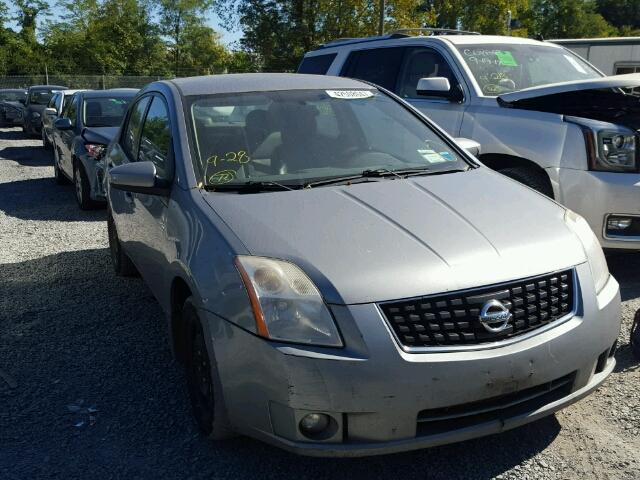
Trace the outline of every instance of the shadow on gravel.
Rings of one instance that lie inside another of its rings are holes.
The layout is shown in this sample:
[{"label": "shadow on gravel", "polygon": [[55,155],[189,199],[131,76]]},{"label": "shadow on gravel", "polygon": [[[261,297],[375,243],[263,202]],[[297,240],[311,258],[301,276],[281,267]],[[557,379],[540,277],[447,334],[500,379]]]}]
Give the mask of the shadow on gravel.
[{"label": "shadow on gravel", "polygon": [[86,211],[80,210],[75,199],[75,193],[72,185],[57,185],[52,177],[47,177],[4,183],[0,183],[0,210],[4,211],[6,215],[26,220],[81,221],[106,221],[106,210]]},{"label": "shadow on gravel", "polygon": [[21,127],[2,127],[0,130],[0,140],[28,140],[34,139],[22,131]]},{"label": "shadow on gravel", "polygon": [[40,146],[24,145],[26,146],[12,147],[7,147],[0,149],[0,162],[8,160],[12,160],[24,166],[36,167],[53,165],[53,157],[51,153]]},{"label": "shadow on gravel", "polygon": [[620,284],[622,301],[626,301],[640,297],[640,253],[632,253],[614,253],[607,255],[607,261],[610,272]]},{"label": "shadow on gravel", "polygon": [[[361,459],[320,459],[299,457],[247,438],[240,438],[216,444],[200,436],[190,415],[181,368],[171,358],[164,318],[157,303],[140,279],[124,279],[113,276],[107,249],[62,253],[20,263],[0,265],[0,454],[0,479],[50,478],[229,478],[238,479],[271,478],[314,479],[371,478],[489,479],[521,463],[546,448],[560,432],[560,425],[553,416],[509,432],[459,444],[401,454]],[[86,409],[95,407],[98,411],[92,414]]]}]

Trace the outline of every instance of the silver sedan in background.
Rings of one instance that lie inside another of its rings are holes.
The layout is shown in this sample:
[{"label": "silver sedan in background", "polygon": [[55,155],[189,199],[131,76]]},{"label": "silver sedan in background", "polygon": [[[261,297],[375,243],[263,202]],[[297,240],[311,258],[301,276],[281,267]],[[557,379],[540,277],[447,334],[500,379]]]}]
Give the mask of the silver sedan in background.
[{"label": "silver sedan in background", "polygon": [[596,389],[615,368],[615,343],[620,327],[620,293],[596,238],[584,219],[540,194],[484,167],[436,126],[404,101],[380,88],[359,81],[326,76],[275,74],[248,74],[157,81],[144,88],[130,106],[124,124],[107,151],[109,245],[115,269],[121,275],[140,273],[165,311],[175,353],[184,363],[195,417],[203,433],[219,439],[237,431],[302,454],[333,456],[371,455],[434,446],[503,431],[546,416],[578,400]]}]

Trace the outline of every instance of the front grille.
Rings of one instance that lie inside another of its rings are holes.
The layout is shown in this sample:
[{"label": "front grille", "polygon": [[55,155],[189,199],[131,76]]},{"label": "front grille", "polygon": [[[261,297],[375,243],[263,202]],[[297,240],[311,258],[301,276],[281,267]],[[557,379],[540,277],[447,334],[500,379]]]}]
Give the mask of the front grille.
[{"label": "front grille", "polygon": [[576,372],[575,372],[547,383],[508,394],[502,395],[471,403],[421,411],[418,415],[417,436],[423,436],[432,435],[469,427],[496,420],[504,420],[532,412],[561,399],[570,394],[573,388]]},{"label": "front grille", "polygon": [[[401,344],[407,347],[424,347],[474,345],[499,341],[535,330],[568,314],[573,310],[575,299],[573,269],[507,283],[438,295],[381,303],[380,307],[388,322]],[[490,332],[479,322],[480,311],[486,301],[498,300],[513,314],[504,330],[498,333]]]}]

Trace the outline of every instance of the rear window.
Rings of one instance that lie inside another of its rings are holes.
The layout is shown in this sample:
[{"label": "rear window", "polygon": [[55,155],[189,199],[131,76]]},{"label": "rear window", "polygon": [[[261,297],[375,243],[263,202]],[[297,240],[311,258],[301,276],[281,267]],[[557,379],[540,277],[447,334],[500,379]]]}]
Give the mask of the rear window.
[{"label": "rear window", "polygon": [[395,90],[396,82],[402,61],[404,48],[402,47],[395,47],[393,48],[385,48],[355,51],[349,57],[346,64],[341,73],[342,76],[368,81],[378,85],[389,90]]},{"label": "rear window", "polygon": [[53,95],[53,91],[41,90],[37,90],[30,93],[29,102],[36,105],[47,105],[49,101]]},{"label": "rear window", "polygon": [[127,110],[128,106],[132,98],[120,97],[95,97],[93,98],[85,98],[82,111],[83,124],[88,127],[112,127],[119,126]]},{"label": "rear window", "polygon": [[303,59],[298,69],[298,73],[311,74],[316,74],[325,75],[331,65],[337,54],[333,53],[334,54],[319,55],[307,57],[303,58]]}]

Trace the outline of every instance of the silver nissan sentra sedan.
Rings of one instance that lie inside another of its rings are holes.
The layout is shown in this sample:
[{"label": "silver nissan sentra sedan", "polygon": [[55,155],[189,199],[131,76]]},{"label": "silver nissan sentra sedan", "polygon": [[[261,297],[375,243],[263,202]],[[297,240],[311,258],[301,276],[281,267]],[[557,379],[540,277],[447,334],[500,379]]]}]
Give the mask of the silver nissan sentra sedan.
[{"label": "silver nissan sentra sedan", "polygon": [[620,287],[608,271],[601,247],[584,219],[543,196],[483,166],[418,111],[385,90],[363,82],[327,76],[276,74],[251,74],[177,79],[151,83],[138,94],[107,154],[110,251],[118,275],[140,273],[166,312],[175,355],[184,363],[195,417],[202,432],[218,440],[234,433],[249,435],[301,454],[325,456],[371,455],[428,447],[504,431],[548,415],[584,397],[598,387],[615,368],[615,343],[620,327]]}]

